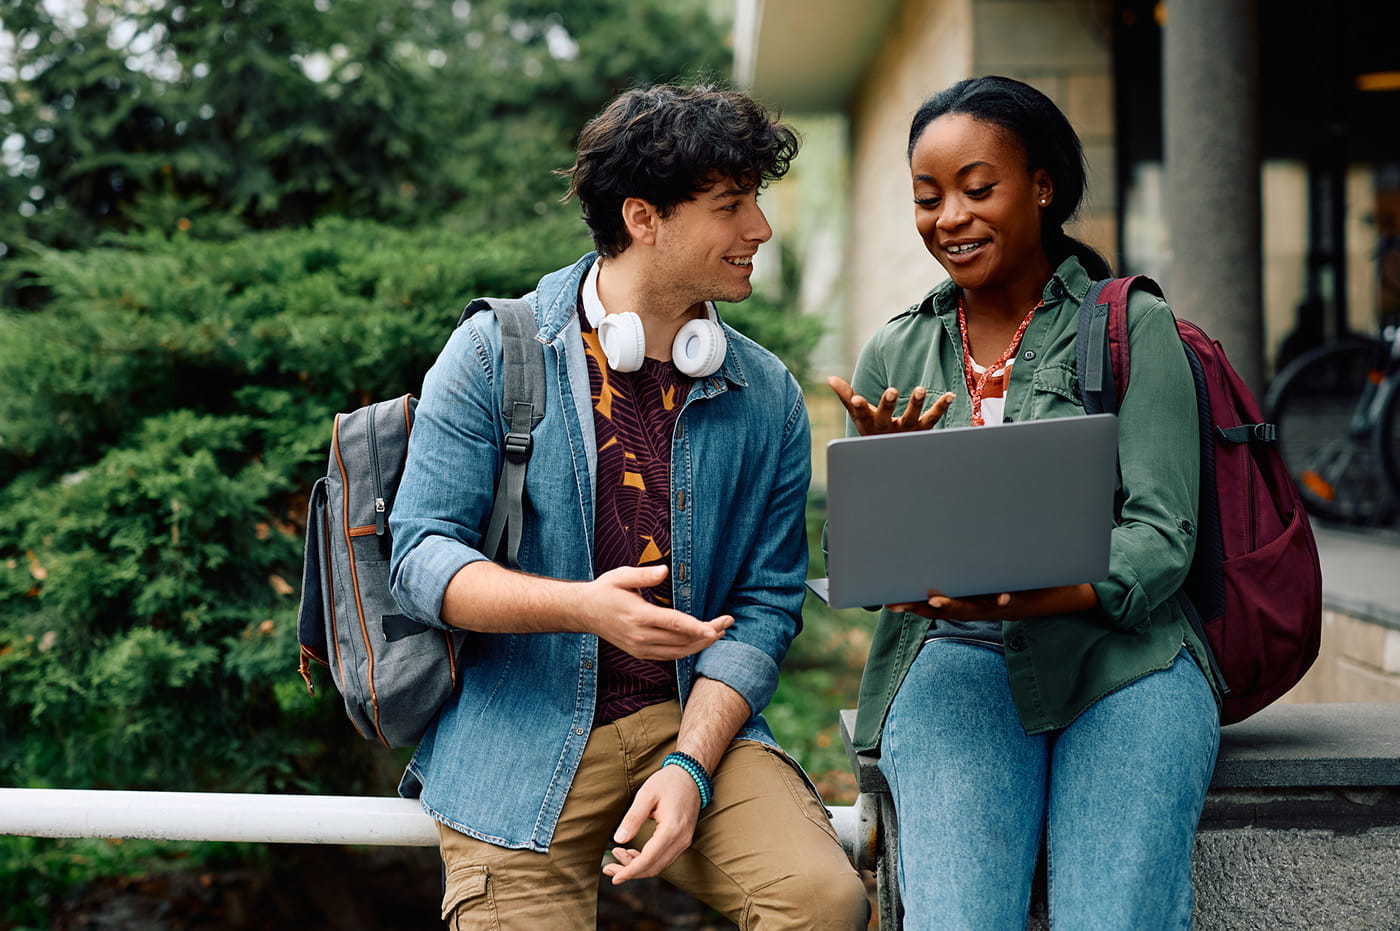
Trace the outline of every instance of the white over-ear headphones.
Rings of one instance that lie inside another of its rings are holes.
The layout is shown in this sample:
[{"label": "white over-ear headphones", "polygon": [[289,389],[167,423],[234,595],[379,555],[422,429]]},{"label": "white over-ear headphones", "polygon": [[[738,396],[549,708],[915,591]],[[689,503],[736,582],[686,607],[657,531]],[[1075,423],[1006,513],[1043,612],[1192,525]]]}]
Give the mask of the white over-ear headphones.
[{"label": "white over-ear headphones", "polygon": [[[605,356],[611,369],[621,372],[632,372],[641,368],[645,355],[645,335],[642,321],[636,313],[630,312],[607,314],[598,295],[597,284],[600,262],[595,261],[585,279],[582,291],[585,315],[590,325],[596,329]],[[705,318],[688,321],[679,331],[672,344],[672,362],[680,372],[692,377],[705,377],[718,370],[727,353],[727,340],[713,304],[705,302]]]}]

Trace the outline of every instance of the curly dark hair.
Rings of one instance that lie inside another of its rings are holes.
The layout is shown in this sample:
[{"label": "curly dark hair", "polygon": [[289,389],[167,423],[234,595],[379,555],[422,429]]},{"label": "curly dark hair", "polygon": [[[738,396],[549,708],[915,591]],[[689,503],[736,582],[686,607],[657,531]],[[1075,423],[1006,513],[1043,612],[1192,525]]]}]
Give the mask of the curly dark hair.
[{"label": "curly dark hair", "polygon": [[907,156],[911,158],[917,143],[927,126],[942,115],[961,114],[999,127],[1020,143],[1026,154],[1029,170],[1044,169],[1054,182],[1054,198],[1042,215],[1042,241],[1048,256],[1055,265],[1071,254],[1079,258],[1088,273],[1098,279],[1111,276],[1106,260],[1086,244],[1065,234],[1062,225],[1076,213],[1086,190],[1086,173],[1080,140],[1066,116],[1045,94],[1023,82],[997,75],[966,79],[926,99],[911,122]]},{"label": "curly dark hair", "polygon": [[624,200],[632,196],[647,200],[665,217],[680,203],[691,200],[723,179],[731,179],[743,190],[761,189],[787,172],[800,144],[795,131],[746,94],[709,85],[683,86],[664,84],[622,93],[584,127],[578,141],[575,165],[562,173],[571,179],[565,200],[577,196],[598,252],[605,257],[617,256],[632,244],[620,212]]}]

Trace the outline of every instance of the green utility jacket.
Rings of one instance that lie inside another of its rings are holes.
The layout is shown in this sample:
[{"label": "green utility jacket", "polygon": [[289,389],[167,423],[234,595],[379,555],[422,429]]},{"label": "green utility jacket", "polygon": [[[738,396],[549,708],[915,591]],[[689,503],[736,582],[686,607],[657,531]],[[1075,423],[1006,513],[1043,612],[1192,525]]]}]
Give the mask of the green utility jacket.
[{"label": "green utility jacket", "polygon": [[[1194,550],[1199,468],[1197,406],[1191,373],[1168,306],[1159,298],[1135,289],[1129,300],[1131,378],[1120,411],[1118,455],[1122,482],[1121,517],[1112,532],[1109,576],[1095,585],[1100,607],[1090,612],[1003,622],[1003,637],[1010,687],[1028,735],[1063,728],[1097,699],[1151,672],[1168,668],[1185,643],[1210,678],[1205,650],[1173,595],[1183,582]],[[931,398],[950,390],[956,398],[936,428],[969,425],[971,404],[963,372],[963,353],[957,318],[957,289],[950,280],[937,287],[919,304],[883,325],[862,351],[851,383],[859,394],[872,399],[892,385],[900,391],[899,411],[915,386],[925,386]],[[1092,281],[1074,257],[1061,264],[1043,291],[1044,304],[1030,323],[1017,354],[1007,391],[1006,418],[1017,421],[1084,414],[1077,379],[1075,352],[1077,312]],[[876,748],[891,701],[922,644],[929,622],[915,614],[881,611],[861,684],[855,742],[859,750]],[[1054,492],[1037,484],[1034,462],[1026,462],[1024,483],[1005,489],[1006,496],[1034,509],[1039,495]],[[958,478],[929,463],[930,481],[956,482]],[[947,532],[965,532],[975,528],[949,528]]]}]

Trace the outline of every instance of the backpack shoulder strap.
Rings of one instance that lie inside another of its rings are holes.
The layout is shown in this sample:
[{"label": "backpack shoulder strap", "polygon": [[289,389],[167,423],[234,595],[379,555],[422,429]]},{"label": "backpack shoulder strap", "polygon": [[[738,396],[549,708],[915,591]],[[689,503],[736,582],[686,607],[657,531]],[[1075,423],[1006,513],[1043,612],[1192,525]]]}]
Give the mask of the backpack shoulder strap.
[{"label": "backpack shoulder strap", "polygon": [[508,423],[501,472],[482,551],[493,559],[500,559],[503,536],[506,546],[504,556],[507,566],[519,568],[518,555],[523,531],[523,507],[525,475],[533,444],[531,431],[543,418],[545,411],[545,379],[543,347],[535,338],[538,328],[532,307],[528,301],[517,299],[477,299],[465,308],[458,324],[480,310],[489,309],[496,313],[502,332],[503,372],[502,411]]},{"label": "backpack shoulder strap", "polygon": [[1161,297],[1163,292],[1154,280],[1144,275],[1097,281],[1091,285],[1081,305],[1078,318],[1076,349],[1081,398],[1088,413],[1117,413],[1127,386],[1130,372],[1130,359],[1127,312],[1128,295],[1132,288],[1139,287]]}]

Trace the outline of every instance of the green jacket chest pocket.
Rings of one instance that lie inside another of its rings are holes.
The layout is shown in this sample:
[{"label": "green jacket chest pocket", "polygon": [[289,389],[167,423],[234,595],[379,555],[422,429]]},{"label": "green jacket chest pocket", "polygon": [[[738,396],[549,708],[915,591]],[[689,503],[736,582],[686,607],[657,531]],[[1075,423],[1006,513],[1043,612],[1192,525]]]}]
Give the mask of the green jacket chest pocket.
[{"label": "green jacket chest pocket", "polygon": [[1040,365],[1033,374],[1031,395],[1028,400],[1031,409],[1021,411],[1021,418],[1038,420],[1055,417],[1072,416],[1082,413],[1083,407],[1078,388],[1077,377],[1073,366],[1066,363],[1055,362]]}]

